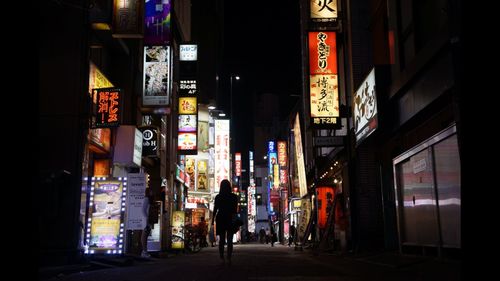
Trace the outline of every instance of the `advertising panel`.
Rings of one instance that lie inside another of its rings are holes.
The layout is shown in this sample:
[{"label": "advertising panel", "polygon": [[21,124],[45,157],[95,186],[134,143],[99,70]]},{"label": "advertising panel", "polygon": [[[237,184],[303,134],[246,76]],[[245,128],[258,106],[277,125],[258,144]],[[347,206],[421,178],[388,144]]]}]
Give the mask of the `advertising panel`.
[{"label": "advertising panel", "polygon": [[299,241],[305,241],[303,240],[307,237],[303,237],[307,234],[307,229],[309,222],[311,218],[311,202],[309,198],[304,198],[300,200],[301,204],[301,211],[299,219],[299,223],[297,227],[297,230]]},{"label": "advertising panel", "polygon": [[97,102],[94,106],[95,106],[95,119],[94,128],[103,128],[116,127],[120,125],[121,118],[122,112],[122,104],[121,89],[117,88],[101,88],[99,89],[93,89],[93,93]]},{"label": "advertising panel", "polygon": [[144,46],[144,60],[143,83],[143,100],[142,102],[144,106],[152,106],[169,105],[170,79],[170,46]]},{"label": "advertising panel", "polygon": [[329,22],[336,21],[338,16],[338,9],[337,0],[310,0],[310,17],[313,22]]},{"label": "advertising panel", "polygon": [[159,148],[158,150],[159,143],[159,139],[158,128],[154,126],[143,126],[138,129],[142,132],[143,136],[142,149],[142,156],[149,157],[158,157],[159,155]]},{"label": "advertising panel", "polygon": [[146,227],[147,221],[147,217],[143,210],[143,206],[145,197],[146,181],[144,173],[129,173],[127,177],[128,181],[127,198],[127,211],[126,230],[142,230]]},{"label": "advertising panel", "polygon": [[318,127],[323,127],[327,128],[338,123],[337,119],[340,115],[339,109],[340,105],[338,89],[337,51],[336,48],[336,32],[309,32],[309,50],[310,84],[310,113],[312,125]]},{"label": "advertising panel", "polygon": [[318,213],[318,224],[319,228],[323,229],[327,226],[327,222],[332,206],[333,208],[334,196],[334,187],[330,186],[318,186],[316,189],[317,193]]},{"label": "advertising panel", "polygon": [[[93,93],[93,89],[106,88],[110,88],[114,87],[114,86],[92,61],[91,63],[90,61],[89,81],[89,85],[88,92],[91,96]],[[93,99],[93,103],[96,103],[96,96],[94,96]]]},{"label": "advertising panel", "polygon": [[337,67],[336,32],[316,31],[314,32],[309,32],[308,36],[309,40],[309,72],[311,75],[320,74],[338,74]]},{"label": "advertising panel", "polygon": [[361,85],[354,94],[353,103],[354,126],[356,138],[356,143],[358,144],[376,130],[378,125],[376,92],[375,83],[375,69],[372,69]]},{"label": "advertising panel", "polygon": [[198,174],[197,179],[197,190],[200,191],[207,191],[208,187],[208,160],[198,160],[197,163],[197,170]]},{"label": "advertising panel", "polygon": [[118,38],[142,38],[142,26],[143,0],[130,0],[126,1],[120,0],[113,0],[113,37]]},{"label": "advertising panel", "polygon": [[179,114],[197,114],[197,98],[195,97],[179,97]]},{"label": "advertising panel", "polygon": [[247,189],[248,195],[247,193],[248,199],[247,214],[248,214],[247,218],[248,224],[248,231],[252,233],[255,232],[256,208],[256,201],[255,199],[256,189],[255,185],[249,185]]},{"label": "advertising panel", "polygon": [[[111,130],[108,128],[98,128],[94,129],[90,129],[89,132],[89,137],[90,143],[93,147],[97,146],[100,151],[99,152],[109,152],[110,148],[111,134]],[[95,152],[98,152],[94,149],[90,148]]]},{"label": "advertising panel", "polygon": [[187,132],[185,133],[179,133],[178,136],[178,150],[181,151],[192,150],[196,150],[196,133],[191,133]]},{"label": "advertising panel", "polygon": [[199,121],[198,124],[198,150],[206,152],[209,148],[209,126],[207,121]]},{"label": "advertising panel", "polygon": [[170,28],[171,20],[171,1],[159,0],[149,0],[145,2],[144,25],[144,45],[166,45],[170,44],[171,38],[171,32]]},{"label": "advertising panel", "polygon": [[88,222],[86,247],[85,254],[103,253],[112,254],[121,254],[123,250],[123,221],[125,208],[122,205],[126,200],[123,193],[126,182],[126,178],[106,180],[105,178],[93,179],[91,187],[91,196],[89,202],[89,211],[90,213]]},{"label": "advertising panel", "polygon": [[215,192],[219,193],[220,183],[224,178],[230,180],[230,146],[229,142],[230,132],[230,121],[226,119],[215,119],[215,144],[214,148],[215,162]]},{"label": "advertising panel", "polygon": [[174,211],[172,215],[171,228],[172,226],[172,241],[171,245],[172,249],[183,249],[184,247],[184,229],[185,215],[184,211]]},{"label": "advertising panel", "polygon": [[299,115],[297,112],[294,125],[294,139],[295,149],[297,168],[297,172],[299,181],[300,191],[300,197],[301,197],[307,194],[307,187],[305,169],[305,165],[303,151],[302,146],[301,133],[300,126]]},{"label": "advertising panel", "polygon": [[180,132],[196,132],[197,122],[197,115],[179,115],[178,118],[179,119],[178,130]]},{"label": "advertising panel", "polygon": [[179,96],[196,96],[197,92],[197,80],[193,79],[181,79],[179,82]]},{"label": "advertising panel", "polygon": [[179,60],[182,61],[197,61],[197,45],[195,44],[180,44],[179,49],[180,54],[179,55]]},{"label": "advertising panel", "polygon": [[195,189],[196,177],[195,172],[196,174],[196,159],[192,157],[186,157],[185,167],[185,171],[187,175],[189,178],[189,187],[188,185],[189,190],[194,191]]},{"label": "advertising panel", "polygon": [[235,153],[235,173],[237,177],[241,176],[241,153]]}]

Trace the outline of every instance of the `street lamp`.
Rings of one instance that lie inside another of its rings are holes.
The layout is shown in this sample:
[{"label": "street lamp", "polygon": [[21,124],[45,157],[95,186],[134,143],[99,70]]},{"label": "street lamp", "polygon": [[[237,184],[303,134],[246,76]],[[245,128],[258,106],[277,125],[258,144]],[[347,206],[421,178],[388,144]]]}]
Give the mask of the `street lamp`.
[{"label": "street lamp", "polygon": [[230,77],[230,118],[232,123],[234,121],[232,120],[233,114],[233,108],[232,104],[233,96],[233,78],[237,80],[238,80],[241,78],[237,75],[235,75],[231,74]]}]

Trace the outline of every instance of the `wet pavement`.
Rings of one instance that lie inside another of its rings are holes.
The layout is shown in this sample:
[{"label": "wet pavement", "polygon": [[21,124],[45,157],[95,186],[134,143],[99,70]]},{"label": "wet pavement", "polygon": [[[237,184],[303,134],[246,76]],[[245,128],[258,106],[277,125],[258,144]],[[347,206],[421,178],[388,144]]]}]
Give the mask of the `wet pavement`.
[{"label": "wet pavement", "polygon": [[273,247],[268,244],[243,244],[234,246],[234,253],[231,265],[222,263],[218,255],[218,251],[216,247],[203,248],[199,253],[191,254],[170,254],[166,257],[145,259],[134,257],[124,257],[117,259],[109,259],[93,260],[87,264],[58,268],[43,268],[39,270],[39,280],[94,281],[183,280],[303,280],[317,281],[322,280],[348,281],[357,280],[382,280],[386,281],[399,280],[411,281],[416,280],[445,280],[450,281],[461,280],[461,262],[449,260],[440,260],[436,258],[400,255],[396,253],[379,253],[360,255],[343,255],[322,253],[318,254],[306,249],[298,251],[291,247],[278,244]]}]

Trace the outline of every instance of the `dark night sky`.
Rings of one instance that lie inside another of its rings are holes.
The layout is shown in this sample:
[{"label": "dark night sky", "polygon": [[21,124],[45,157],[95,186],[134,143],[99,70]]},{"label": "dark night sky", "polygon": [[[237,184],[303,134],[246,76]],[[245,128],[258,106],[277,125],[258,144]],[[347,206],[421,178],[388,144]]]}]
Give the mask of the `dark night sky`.
[{"label": "dark night sky", "polygon": [[[251,105],[252,101],[251,97],[253,93],[274,93],[280,96],[280,105],[286,108],[297,99],[289,95],[301,93],[301,65],[299,7],[299,0],[287,1],[263,1],[258,5],[251,5],[247,2],[236,0],[232,1],[225,1],[224,54],[225,63],[222,70],[226,72],[225,80],[229,81],[229,73],[237,74],[242,77],[240,81],[233,80],[233,111],[234,127],[236,138],[235,149],[244,152],[251,148],[252,142],[252,136],[251,131],[254,124],[250,113],[258,114],[259,108],[252,109]],[[227,82],[227,90],[225,95],[229,95],[229,82]]]}]

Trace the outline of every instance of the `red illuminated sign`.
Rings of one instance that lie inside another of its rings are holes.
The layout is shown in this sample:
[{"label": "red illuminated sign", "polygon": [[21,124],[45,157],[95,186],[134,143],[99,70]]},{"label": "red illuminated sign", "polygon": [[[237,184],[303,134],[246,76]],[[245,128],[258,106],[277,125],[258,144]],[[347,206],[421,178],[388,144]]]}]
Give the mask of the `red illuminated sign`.
[{"label": "red illuminated sign", "polygon": [[114,127],[119,126],[121,117],[121,89],[115,88],[103,88],[101,89],[93,89],[93,92],[96,98],[96,109],[95,128]]}]

